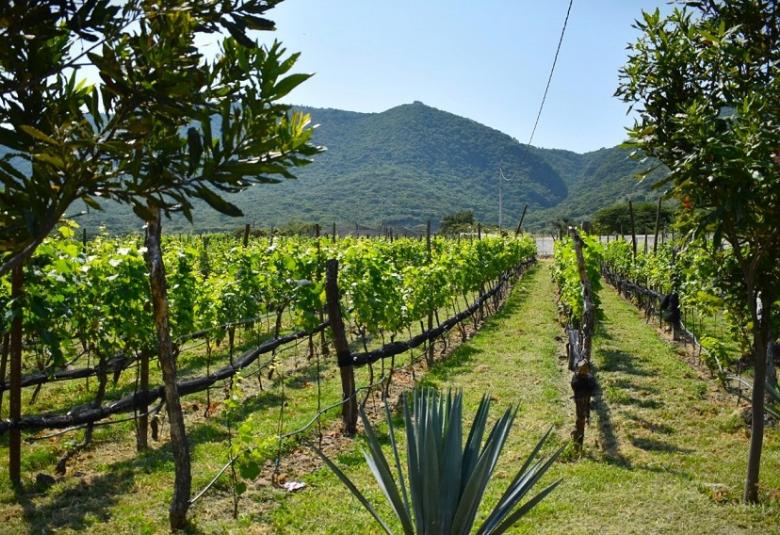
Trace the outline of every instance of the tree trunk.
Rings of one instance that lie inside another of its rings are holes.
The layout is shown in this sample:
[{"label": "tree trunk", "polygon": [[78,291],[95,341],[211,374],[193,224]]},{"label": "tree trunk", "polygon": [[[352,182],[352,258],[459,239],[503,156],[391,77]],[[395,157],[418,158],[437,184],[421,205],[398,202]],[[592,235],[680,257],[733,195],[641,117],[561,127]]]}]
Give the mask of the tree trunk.
[{"label": "tree trunk", "polygon": [[351,364],[351,356],[341,313],[338,283],[338,260],[332,259],[326,262],[326,284],[325,289],[327,300],[328,315],[331,329],[333,334],[333,342],[339,366],[342,389],[342,411],[343,433],[347,436],[355,436],[357,428],[357,418],[358,414],[357,405],[354,372],[354,368]]},{"label": "tree trunk", "polygon": [[632,202],[633,201],[629,200],[629,209],[631,229],[632,243],[632,252],[634,261],[636,260],[637,250],[637,245],[635,225],[633,206]]},{"label": "tree trunk", "polygon": [[752,297],[749,304],[753,321],[753,346],[754,376],[752,396],[752,413],[751,434],[744,499],[745,503],[757,503],[760,465],[762,450],[764,430],[764,423],[767,344],[768,343],[771,300],[763,306],[758,304],[756,298]]},{"label": "tree trunk", "polygon": [[147,240],[148,254],[147,258],[149,271],[155,324],[158,340],[160,365],[164,384],[165,400],[170,426],[170,438],[175,464],[175,480],[173,497],[169,510],[170,527],[172,531],[185,527],[191,487],[190,458],[187,442],[183,414],[176,382],[176,364],[170,332],[166,277],[161,248],[161,215],[159,207],[149,206],[154,215],[147,223],[148,236]]},{"label": "tree trunk", "polygon": [[3,400],[3,395],[5,391],[6,383],[6,375],[7,365],[10,343],[10,335],[7,333],[3,335],[2,344],[2,348],[0,358],[0,381],[3,385],[4,389],[0,390],[0,414],[2,414]]},{"label": "tree trunk", "polygon": [[[773,339],[771,333],[768,339],[766,354],[767,370],[767,385],[768,385],[776,389],[778,385],[775,364],[776,344],[773,343]],[[769,395],[767,395],[767,400],[769,400]]]},{"label": "tree trunk", "polygon": [[[148,448],[148,428],[149,426],[148,405],[143,404],[140,409],[141,413],[136,422],[136,431],[137,451],[140,452]],[[149,384],[149,367],[150,351],[145,348],[140,352],[139,387],[139,393],[145,399],[148,394]]]},{"label": "tree trunk", "polygon": [[[19,264],[12,269],[12,283],[13,317],[11,326],[10,341],[10,398],[9,417],[12,422],[17,422],[21,417],[21,376],[22,354],[22,330],[23,312],[22,303],[24,287],[24,281],[23,264]],[[21,431],[18,427],[14,427],[9,430],[9,476],[12,484],[16,486],[21,484]]]}]

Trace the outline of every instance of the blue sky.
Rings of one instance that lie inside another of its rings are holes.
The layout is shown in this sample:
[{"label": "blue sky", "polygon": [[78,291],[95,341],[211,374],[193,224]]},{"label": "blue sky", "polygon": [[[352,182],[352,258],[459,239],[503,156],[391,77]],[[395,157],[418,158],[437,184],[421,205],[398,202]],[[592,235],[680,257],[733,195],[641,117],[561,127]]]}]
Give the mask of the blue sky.
[{"label": "blue sky", "polygon": [[[373,0],[287,0],[267,14],[277,23],[276,37],[291,51],[302,52],[297,70],[316,74],[289,96],[288,102],[376,113],[414,100],[473,119],[527,142],[545,85],[569,0],[486,0],[468,2],[460,0],[401,0],[381,2]],[[624,138],[624,127],[631,123],[624,105],[612,96],[617,85],[619,67],[625,62],[625,45],[638,35],[631,25],[644,9],[669,9],[664,0],[574,0],[568,27],[548,97],[533,144],[541,147],[562,148],[582,152],[620,143]]]}]

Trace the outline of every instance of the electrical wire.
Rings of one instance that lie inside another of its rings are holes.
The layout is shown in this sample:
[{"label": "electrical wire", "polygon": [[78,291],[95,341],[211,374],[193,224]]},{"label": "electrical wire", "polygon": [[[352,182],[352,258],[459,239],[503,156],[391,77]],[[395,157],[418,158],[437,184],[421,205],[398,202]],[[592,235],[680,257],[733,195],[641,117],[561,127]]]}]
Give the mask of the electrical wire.
[{"label": "electrical wire", "polygon": [[543,95],[537,115],[531,134],[529,138],[528,145],[531,145],[536,130],[539,122],[540,118],[547,96],[560,51],[570,14],[573,2],[573,0],[570,0],[558,43],[550,72]]}]

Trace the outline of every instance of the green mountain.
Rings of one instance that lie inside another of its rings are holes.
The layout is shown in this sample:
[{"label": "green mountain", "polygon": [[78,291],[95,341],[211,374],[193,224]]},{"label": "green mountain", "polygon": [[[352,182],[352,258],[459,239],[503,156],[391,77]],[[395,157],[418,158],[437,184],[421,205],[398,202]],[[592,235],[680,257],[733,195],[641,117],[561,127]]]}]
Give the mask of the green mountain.
[{"label": "green mountain", "polygon": [[[246,222],[261,226],[278,226],[290,222],[318,222],[327,226],[333,221],[346,228],[380,226],[415,227],[430,219],[436,224],[444,215],[461,210],[472,210],[478,220],[494,224],[498,221],[499,168],[503,170],[504,225],[515,226],[526,202],[529,206],[527,220],[529,228],[541,228],[562,217],[581,218],[624,198],[651,199],[658,195],[648,190],[652,180],[639,185],[632,176],[642,167],[621,148],[610,148],[584,154],[528,146],[503,133],[471,120],[415,102],[377,113],[360,113],[333,109],[299,108],[309,113],[316,125],[315,142],[328,148],[312,164],[297,171],[298,178],[277,184],[256,186],[227,198],[245,212],[245,219],[225,217],[204,205],[195,208],[195,231],[231,230]],[[137,219],[129,210],[113,205],[78,218],[83,226],[106,225],[111,231],[120,232],[141,227]],[[193,230],[183,218],[174,218],[166,227],[171,231]]]}]

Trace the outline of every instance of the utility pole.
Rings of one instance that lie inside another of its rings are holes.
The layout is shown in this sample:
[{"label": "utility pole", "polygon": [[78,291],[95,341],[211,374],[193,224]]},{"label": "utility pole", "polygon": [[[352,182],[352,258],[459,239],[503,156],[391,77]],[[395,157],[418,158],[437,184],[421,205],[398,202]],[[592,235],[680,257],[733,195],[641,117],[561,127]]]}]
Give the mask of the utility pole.
[{"label": "utility pole", "polygon": [[503,191],[502,187],[503,181],[509,182],[509,180],[505,178],[501,168],[499,166],[498,191],[498,220],[499,234],[502,228],[503,216]]}]

